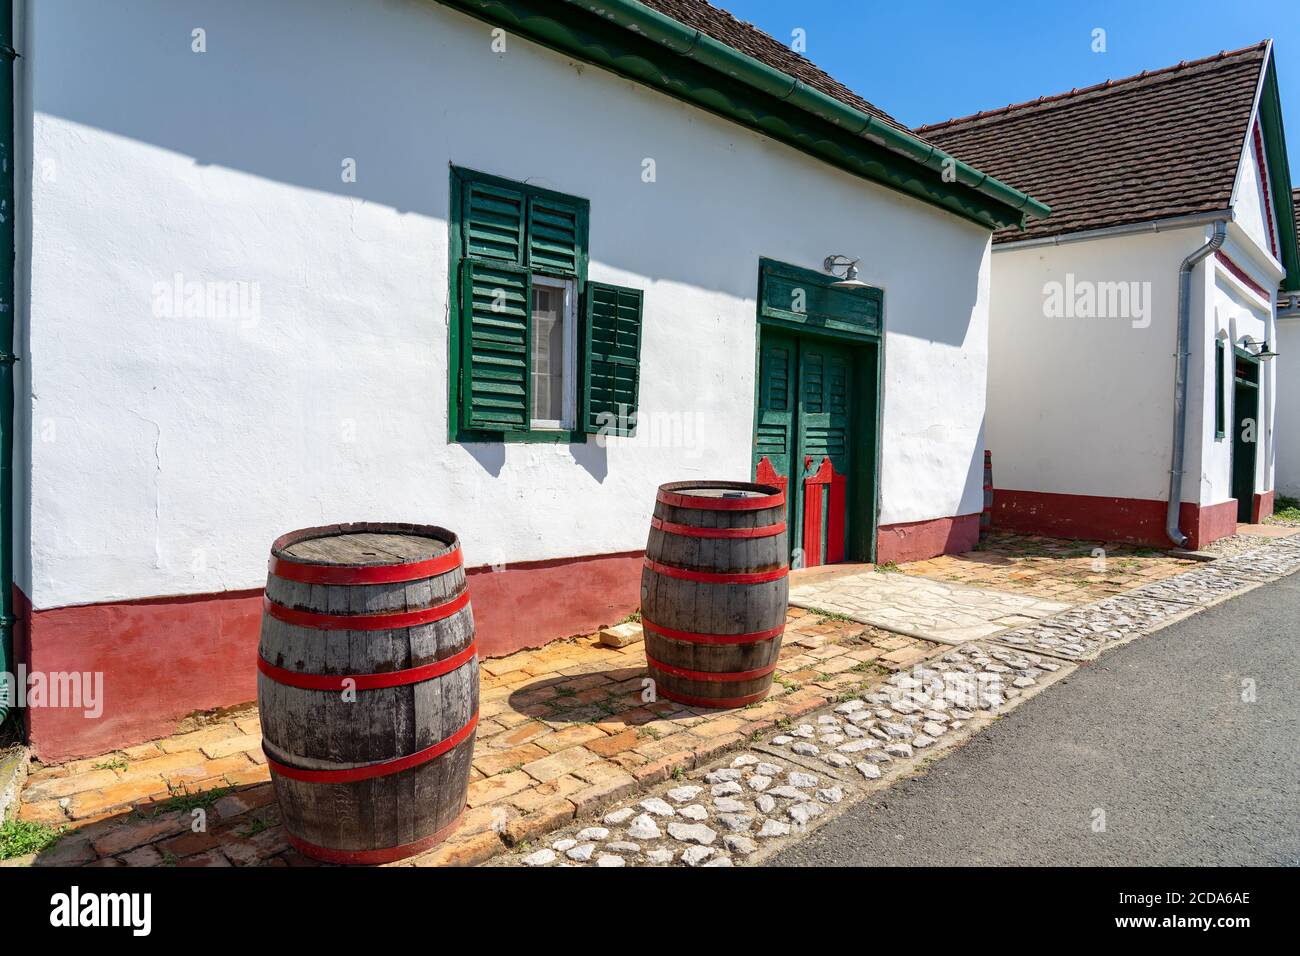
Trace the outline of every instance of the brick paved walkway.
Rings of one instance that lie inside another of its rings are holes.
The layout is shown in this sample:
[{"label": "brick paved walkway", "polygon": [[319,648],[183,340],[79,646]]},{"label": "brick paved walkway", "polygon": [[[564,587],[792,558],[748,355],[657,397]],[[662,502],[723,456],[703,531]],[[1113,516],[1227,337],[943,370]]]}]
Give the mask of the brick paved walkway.
[{"label": "brick paved walkway", "polygon": [[1018,592],[1075,605],[1095,601],[1184,572],[1195,566],[1195,562],[1150,549],[1099,542],[1081,542],[995,532],[978,550],[900,565],[899,570],[907,574],[1002,591]]},{"label": "brick paved walkway", "polygon": [[[458,830],[445,844],[405,865],[478,864],[513,845],[573,820],[591,816],[615,800],[704,763],[824,704],[868,678],[903,669],[941,650],[935,645],[791,608],[774,697],[731,712],[701,711],[667,702],[641,703],[644,651],[640,643],[612,650],[587,637],[483,662],[480,720],[467,809]],[[19,819],[65,828],[63,838],[49,851],[7,864],[180,865],[311,865],[286,843],[261,749],[258,715],[251,709],[190,732],[99,757],[32,770],[23,793]],[[197,809],[207,819],[204,832],[192,831]]]}]

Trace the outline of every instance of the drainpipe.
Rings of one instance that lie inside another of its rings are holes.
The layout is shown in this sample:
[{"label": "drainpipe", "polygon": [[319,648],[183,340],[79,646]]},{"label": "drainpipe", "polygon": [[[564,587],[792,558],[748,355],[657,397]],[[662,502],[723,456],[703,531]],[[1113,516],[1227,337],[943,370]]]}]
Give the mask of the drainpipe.
[{"label": "drainpipe", "polygon": [[13,452],[14,397],[15,251],[14,63],[17,54],[13,47],[13,0],[0,0],[0,725],[7,718],[15,700],[13,637]]},{"label": "drainpipe", "polygon": [[1189,350],[1192,273],[1197,264],[1223,245],[1226,235],[1227,219],[1215,220],[1212,236],[1205,244],[1184,259],[1179,269],[1179,285],[1173,444],[1167,512],[1166,532],[1171,541],[1180,548],[1186,546],[1188,539],[1179,528],[1182,480],[1185,460],[1188,376],[1190,356]]}]

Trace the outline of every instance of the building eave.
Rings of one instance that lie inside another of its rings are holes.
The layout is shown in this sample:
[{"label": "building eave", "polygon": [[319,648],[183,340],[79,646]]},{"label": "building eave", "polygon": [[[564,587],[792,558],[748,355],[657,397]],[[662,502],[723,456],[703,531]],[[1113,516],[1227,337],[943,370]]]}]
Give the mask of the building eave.
[{"label": "building eave", "polygon": [[443,4],[561,53],[598,66],[723,117],[851,173],[913,197],[991,229],[1023,225],[1027,217],[1044,218],[1051,213],[1046,205],[874,116],[842,102],[695,29],[632,0],[436,0]]},{"label": "building eave", "polygon": [[1290,173],[1273,45],[1270,40],[1257,112],[1265,148],[1265,163],[1268,174],[1270,195],[1276,220],[1279,258],[1286,272],[1282,285],[1285,289],[1300,288],[1300,247],[1297,243],[1297,226],[1290,184]]}]

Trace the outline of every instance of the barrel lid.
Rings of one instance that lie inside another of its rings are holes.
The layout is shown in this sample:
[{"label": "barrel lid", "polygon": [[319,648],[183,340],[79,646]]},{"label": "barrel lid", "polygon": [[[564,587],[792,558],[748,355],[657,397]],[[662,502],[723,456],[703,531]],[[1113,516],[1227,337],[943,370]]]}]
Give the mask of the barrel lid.
[{"label": "barrel lid", "polygon": [[[409,580],[441,573],[460,565],[459,541],[454,533],[436,526],[392,523],[351,523],[303,529],[283,535],[272,544],[271,571],[274,576],[314,583],[377,583]],[[336,576],[310,573],[312,569],[336,568],[361,569],[397,568],[404,572],[397,576],[388,575],[343,579]]]},{"label": "barrel lid", "polygon": [[712,510],[753,510],[781,506],[785,500],[784,491],[776,486],[756,483],[731,481],[683,481],[660,485],[658,501],[676,507]]}]

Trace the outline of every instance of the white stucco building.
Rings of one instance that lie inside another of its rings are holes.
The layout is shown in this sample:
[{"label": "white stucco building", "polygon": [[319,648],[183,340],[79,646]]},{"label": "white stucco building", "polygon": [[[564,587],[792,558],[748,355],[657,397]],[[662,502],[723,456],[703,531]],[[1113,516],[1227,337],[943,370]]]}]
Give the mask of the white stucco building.
[{"label": "white stucco building", "polygon": [[[1292,371],[1300,368],[1300,277],[1292,277],[1294,281],[1287,284],[1277,303],[1277,349],[1282,354],[1279,362],[1281,371],[1277,383],[1276,426],[1279,437],[1276,465],[1276,490],[1278,495],[1300,499],[1300,376]],[[1300,223],[1300,187],[1292,190],[1292,207]]]},{"label": "white stucco building", "polygon": [[[1277,468],[1293,451],[1274,423],[1281,394],[1278,378],[1276,293],[1300,277],[1295,226],[1272,43],[1265,44],[920,129],[920,135],[1052,204],[1052,216],[1022,232],[1000,231],[994,238],[987,439],[994,465],[994,527],[1068,537],[1198,547],[1272,512]],[[1187,353],[1185,388],[1181,387],[1175,354]],[[1186,281],[1186,313],[1180,310],[1180,285]],[[1181,459],[1173,436],[1184,438]]]},{"label": "white stucco building", "polygon": [[[948,158],[776,41],[699,0],[647,2],[348,0],[60,2],[18,6],[19,364],[16,587],[21,596],[19,658],[33,669],[104,672],[106,703],[98,721],[55,708],[28,712],[31,742],[41,757],[83,754],[166,733],[189,712],[249,701],[269,543],[290,529],[356,519],[428,522],[453,528],[463,541],[483,653],[493,655],[590,630],[632,611],[656,486],[671,479],[775,476],[787,485],[798,561],[903,560],[972,547],[980,512],[992,229],[1015,228],[1047,208],[973,169]],[[839,525],[800,528],[812,476],[827,464],[849,487]],[[841,287],[822,267],[832,254],[858,260],[864,287]]]}]

